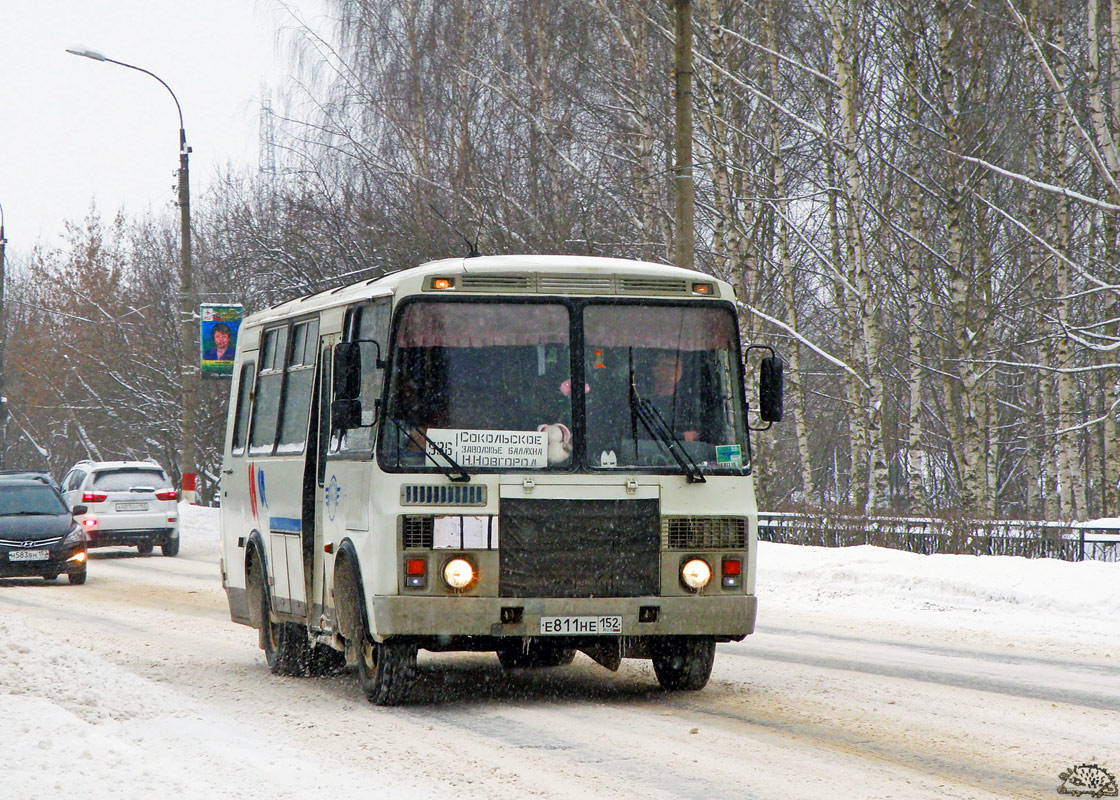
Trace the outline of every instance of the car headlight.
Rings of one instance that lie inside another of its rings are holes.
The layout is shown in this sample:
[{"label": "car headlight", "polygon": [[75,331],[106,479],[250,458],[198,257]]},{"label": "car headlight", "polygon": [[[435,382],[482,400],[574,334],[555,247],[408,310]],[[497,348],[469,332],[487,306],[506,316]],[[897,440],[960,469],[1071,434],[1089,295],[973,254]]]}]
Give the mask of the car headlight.
[{"label": "car headlight", "polygon": [[697,592],[704,588],[710,581],[712,577],[712,569],[707,562],[699,558],[691,558],[680,569],[681,580],[687,588]]},{"label": "car headlight", "polygon": [[453,558],[444,565],[442,572],[444,580],[449,587],[456,590],[463,590],[472,584],[476,577],[474,566],[466,558]]},{"label": "car headlight", "polygon": [[84,531],[80,526],[75,526],[65,538],[62,543],[65,546],[85,543],[87,539]]}]

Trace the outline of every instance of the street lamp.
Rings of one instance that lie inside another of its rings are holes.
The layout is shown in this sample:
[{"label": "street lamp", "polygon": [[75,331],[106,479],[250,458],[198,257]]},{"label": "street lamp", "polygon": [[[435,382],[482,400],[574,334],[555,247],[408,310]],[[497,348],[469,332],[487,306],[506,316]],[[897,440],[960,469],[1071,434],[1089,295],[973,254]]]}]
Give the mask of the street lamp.
[{"label": "street lamp", "polygon": [[180,376],[182,391],[181,426],[181,449],[182,499],[193,504],[196,499],[196,398],[199,380],[198,353],[194,335],[195,327],[194,315],[197,304],[193,288],[191,258],[191,240],[189,190],[189,155],[192,149],[187,145],[181,107],[177,98],[167,83],[150,71],[133,65],[111,59],[96,51],[68,48],[66,52],[98,61],[110,63],[141,72],[157,80],[170,93],[178,111],[180,166],[178,172],[178,203],[180,210],[181,236],[180,271],[180,341],[181,353]]}]

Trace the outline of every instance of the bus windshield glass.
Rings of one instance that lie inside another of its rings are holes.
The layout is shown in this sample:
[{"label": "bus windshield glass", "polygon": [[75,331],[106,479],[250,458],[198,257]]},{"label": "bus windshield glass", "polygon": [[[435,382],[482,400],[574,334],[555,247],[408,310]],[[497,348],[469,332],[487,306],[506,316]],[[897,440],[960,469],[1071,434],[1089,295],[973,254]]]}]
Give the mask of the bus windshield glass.
[{"label": "bus windshield glass", "polygon": [[584,360],[586,401],[587,457],[591,468],[664,468],[737,473],[749,470],[749,445],[747,441],[736,321],[730,308],[694,305],[625,305],[589,304],[583,311]]},{"label": "bus windshield glass", "polygon": [[515,302],[454,302],[420,301],[408,304],[400,313],[396,334],[386,416],[377,447],[382,465],[400,469],[570,469],[572,465],[570,316],[567,306],[551,303]]}]

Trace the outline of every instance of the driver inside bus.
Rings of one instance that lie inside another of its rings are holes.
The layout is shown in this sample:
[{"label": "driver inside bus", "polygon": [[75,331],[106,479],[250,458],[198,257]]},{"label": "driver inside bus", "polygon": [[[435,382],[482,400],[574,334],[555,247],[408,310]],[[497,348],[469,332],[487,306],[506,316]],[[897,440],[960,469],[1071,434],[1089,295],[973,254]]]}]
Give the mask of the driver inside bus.
[{"label": "driver inside bus", "polygon": [[[649,367],[648,380],[642,380],[638,387],[640,395],[652,404],[671,427],[673,432],[685,441],[691,442],[699,440],[699,421],[696,414],[697,404],[688,384],[682,384],[681,379],[685,371],[680,352],[675,350],[658,350]],[[646,391],[642,392],[643,384]]]}]

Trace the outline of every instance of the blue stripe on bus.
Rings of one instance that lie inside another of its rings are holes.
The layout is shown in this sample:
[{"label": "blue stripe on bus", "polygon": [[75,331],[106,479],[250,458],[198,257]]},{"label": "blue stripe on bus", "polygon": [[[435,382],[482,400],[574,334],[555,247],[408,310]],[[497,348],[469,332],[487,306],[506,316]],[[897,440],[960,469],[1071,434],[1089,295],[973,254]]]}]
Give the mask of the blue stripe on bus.
[{"label": "blue stripe on bus", "polygon": [[302,527],[301,520],[296,518],[278,517],[269,517],[269,527],[272,532],[283,533],[300,533]]}]

